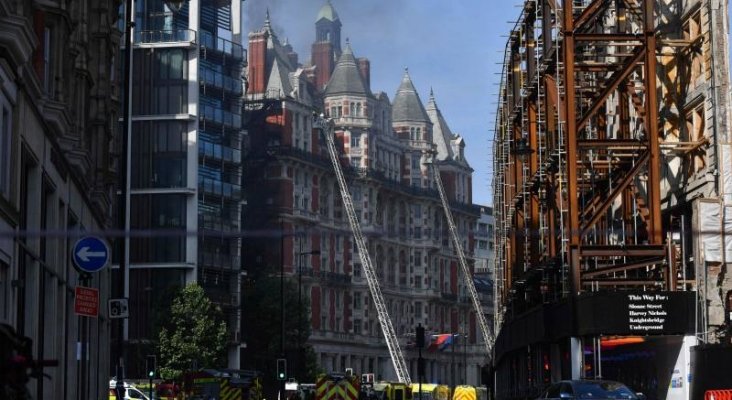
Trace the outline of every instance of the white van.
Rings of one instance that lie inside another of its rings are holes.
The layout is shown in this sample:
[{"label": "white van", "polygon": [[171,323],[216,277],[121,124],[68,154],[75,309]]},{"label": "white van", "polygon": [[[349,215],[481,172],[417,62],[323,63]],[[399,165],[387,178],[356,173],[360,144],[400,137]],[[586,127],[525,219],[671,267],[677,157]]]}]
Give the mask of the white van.
[{"label": "white van", "polygon": [[[140,390],[130,384],[125,382],[124,386],[126,394],[125,395],[124,400],[150,400],[147,394],[145,394]],[[109,387],[109,400],[117,400],[115,389],[116,385],[116,380],[110,380]]]}]

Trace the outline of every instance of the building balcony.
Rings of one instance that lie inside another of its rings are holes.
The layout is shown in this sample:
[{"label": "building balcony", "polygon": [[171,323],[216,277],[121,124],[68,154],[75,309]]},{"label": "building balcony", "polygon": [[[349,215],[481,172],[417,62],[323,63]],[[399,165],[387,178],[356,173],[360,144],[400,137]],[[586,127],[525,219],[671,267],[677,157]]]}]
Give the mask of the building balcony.
[{"label": "building balcony", "polygon": [[199,70],[199,84],[207,90],[213,88],[233,95],[239,97],[243,95],[242,81],[213,70],[203,67]]},{"label": "building balcony", "polygon": [[308,210],[307,210],[300,208],[293,208],[292,211],[292,215],[299,217],[301,217],[309,221],[313,222],[317,222],[321,219],[319,213]]},{"label": "building balcony", "polygon": [[350,116],[342,115],[338,117],[334,117],[334,121],[337,126],[360,127],[371,127],[372,125],[369,118],[365,116]]},{"label": "building balcony", "polygon": [[134,34],[134,43],[136,47],[191,47],[195,46],[197,39],[195,31],[188,29],[176,29],[174,30],[148,30],[136,31]]},{"label": "building balcony", "polygon": [[199,251],[198,256],[198,260],[199,266],[208,267],[214,267],[222,269],[237,270],[241,269],[241,256],[224,253],[216,253],[203,251]]},{"label": "building balcony", "polygon": [[222,289],[218,288],[206,288],[206,285],[204,284],[205,293],[211,301],[211,302],[222,306],[223,307],[237,307],[239,303],[238,295],[232,293]]},{"label": "building balcony", "polygon": [[301,161],[307,162],[325,168],[332,169],[332,164],[328,158],[291,146],[269,146],[266,151],[274,156],[287,157],[291,157]]},{"label": "building balcony", "polygon": [[241,199],[241,187],[242,186],[208,178],[201,177],[199,176],[198,188],[201,193],[205,194],[214,195],[220,197],[224,197],[236,200]]},{"label": "building balcony", "polygon": [[246,58],[246,50],[241,45],[222,38],[205,31],[200,31],[200,42],[201,50],[205,58],[211,55],[219,55],[219,56],[231,58],[239,62],[244,62]]},{"label": "building balcony", "polygon": [[241,129],[242,126],[241,115],[210,106],[202,105],[200,108],[199,120],[203,123],[211,123],[232,129]]},{"label": "building balcony", "polygon": [[441,292],[441,298],[444,300],[453,302],[457,302],[458,298],[457,294],[448,293],[444,292]]},{"label": "building balcony", "polygon": [[332,285],[347,285],[351,283],[351,275],[346,274],[338,272],[323,271],[319,271],[314,277],[320,279],[320,283],[328,283]]},{"label": "building balcony", "polygon": [[199,157],[202,158],[219,160],[225,163],[237,164],[241,164],[242,161],[241,150],[236,149],[219,144],[207,142],[202,140],[199,143],[198,149]]},{"label": "building balcony", "polygon": [[240,224],[238,218],[228,218],[203,214],[199,214],[198,223],[199,228],[205,230],[226,233],[232,233],[240,231]]}]

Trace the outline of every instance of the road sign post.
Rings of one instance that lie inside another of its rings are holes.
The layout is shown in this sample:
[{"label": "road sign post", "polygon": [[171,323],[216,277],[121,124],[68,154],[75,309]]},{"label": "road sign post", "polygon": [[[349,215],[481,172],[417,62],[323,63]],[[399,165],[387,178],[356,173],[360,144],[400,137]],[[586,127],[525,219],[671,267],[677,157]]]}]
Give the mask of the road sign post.
[{"label": "road sign post", "polygon": [[99,238],[92,236],[88,236],[80,239],[74,245],[72,253],[73,259],[75,264],[80,270],[91,273],[100,271],[108,265],[110,256],[110,252],[109,247],[105,241]]}]

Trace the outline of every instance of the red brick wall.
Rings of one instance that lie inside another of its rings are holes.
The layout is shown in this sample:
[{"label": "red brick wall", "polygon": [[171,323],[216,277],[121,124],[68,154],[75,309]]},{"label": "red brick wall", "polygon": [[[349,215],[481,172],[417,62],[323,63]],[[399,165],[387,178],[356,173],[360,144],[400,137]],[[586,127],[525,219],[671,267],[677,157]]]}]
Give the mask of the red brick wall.
[{"label": "red brick wall", "polygon": [[370,89],[370,61],[366,58],[358,58],[357,61],[360,74],[367,88]]},{"label": "red brick wall", "polygon": [[315,85],[317,90],[320,90],[325,87],[330,78],[335,65],[335,63],[332,56],[334,51],[332,44],[327,42],[320,42],[312,45],[312,63],[316,66],[315,77]]},{"label": "red brick wall", "polygon": [[248,63],[249,67],[249,87],[248,91],[253,94],[263,93],[266,88],[266,78],[267,74],[266,67],[266,63],[267,33],[253,33],[249,40],[249,49],[248,53],[249,59]]}]

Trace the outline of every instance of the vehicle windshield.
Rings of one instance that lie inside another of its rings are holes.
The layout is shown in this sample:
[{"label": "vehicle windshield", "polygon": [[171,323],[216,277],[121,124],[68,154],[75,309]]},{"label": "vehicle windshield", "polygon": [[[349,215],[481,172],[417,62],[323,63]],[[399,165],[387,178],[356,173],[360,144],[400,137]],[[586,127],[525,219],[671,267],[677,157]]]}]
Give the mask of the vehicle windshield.
[{"label": "vehicle windshield", "polygon": [[634,400],[637,399],[636,395],[627,387],[625,385],[615,382],[584,382],[573,385],[574,392],[574,397],[578,399],[630,399]]}]

